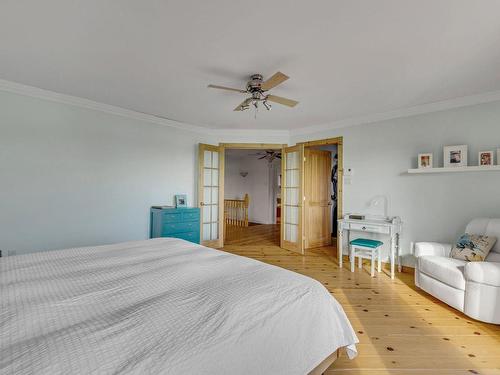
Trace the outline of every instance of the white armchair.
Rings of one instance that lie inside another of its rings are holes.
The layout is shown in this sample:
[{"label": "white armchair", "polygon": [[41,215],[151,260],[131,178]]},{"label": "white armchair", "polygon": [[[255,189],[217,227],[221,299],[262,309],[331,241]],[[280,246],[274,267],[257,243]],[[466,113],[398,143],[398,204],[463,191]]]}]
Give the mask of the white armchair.
[{"label": "white armchair", "polygon": [[420,242],[415,244],[414,253],[417,259],[415,275],[415,283],[420,288],[451,306],[463,312],[467,315],[475,319],[491,323],[500,324],[500,219],[473,219],[467,227],[466,232],[472,234],[479,234],[497,237],[497,241],[494,247],[484,262],[468,262],[448,257],[453,245],[431,242]]},{"label": "white armchair", "polygon": [[448,257],[451,251],[452,245],[450,244],[445,244],[433,242],[420,242],[415,244],[415,257],[419,257],[428,255],[433,256],[437,256]]}]

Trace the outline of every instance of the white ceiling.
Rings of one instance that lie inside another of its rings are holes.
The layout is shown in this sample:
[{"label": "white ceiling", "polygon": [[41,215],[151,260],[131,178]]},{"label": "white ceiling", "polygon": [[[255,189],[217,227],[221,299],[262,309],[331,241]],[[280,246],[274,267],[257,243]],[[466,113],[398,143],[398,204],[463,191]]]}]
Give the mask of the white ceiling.
[{"label": "white ceiling", "polygon": [[[343,1],[229,0],[196,1],[138,0],[107,1],[99,0],[3,0],[0,4],[0,78],[200,126],[237,129],[297,129],[459,97],[500,90],[500,0],[347,0]],[[299,100],[300,104],[292,109],[275,104],[270,112],[261,110],[255,120],[253,111],[233,112],[233,108],[243,100],[242,94],[206,89],[209,83],[243,88],[249,74],[258,72],[267,77],[279,70],[292,78],[273,90],[273,94]]]}]

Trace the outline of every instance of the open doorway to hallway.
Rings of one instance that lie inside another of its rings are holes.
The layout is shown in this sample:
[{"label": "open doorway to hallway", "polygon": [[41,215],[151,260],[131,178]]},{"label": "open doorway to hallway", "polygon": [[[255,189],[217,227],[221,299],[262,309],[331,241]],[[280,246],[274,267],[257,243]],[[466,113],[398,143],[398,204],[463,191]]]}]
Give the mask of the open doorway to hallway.
[{"label": "open doorway to hallway", "polygon": [[224,244],[242,244],[260,242],[279,246],[280,232],[279,222],[281,215],[280,201],[281,197],[280,177],[281,173],[281,149],[248,149],[226,148],[225,153],[224,196]]}]

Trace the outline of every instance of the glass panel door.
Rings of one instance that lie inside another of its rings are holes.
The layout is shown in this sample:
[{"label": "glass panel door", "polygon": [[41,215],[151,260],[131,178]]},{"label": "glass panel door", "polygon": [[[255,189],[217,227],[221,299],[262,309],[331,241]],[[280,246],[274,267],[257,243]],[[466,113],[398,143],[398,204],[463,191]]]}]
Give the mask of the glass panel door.
[{"label": "glass panel door", "polygon": [[303,184],[303,166],[304,162],[303,145],[284,148],[282,152],[282,206],[283,208],[281,228],[281,247],[290,250],[303,253],[302,228]]},{"label": "glass panel door", "polygon": [[222,247],[220,216],[221,207],[219,203],[220,187],[220,177],[221,153],[219,147],[205,144],[199,144],[199,194],[201,217],[201,240],[203,245],[213,247]]}]

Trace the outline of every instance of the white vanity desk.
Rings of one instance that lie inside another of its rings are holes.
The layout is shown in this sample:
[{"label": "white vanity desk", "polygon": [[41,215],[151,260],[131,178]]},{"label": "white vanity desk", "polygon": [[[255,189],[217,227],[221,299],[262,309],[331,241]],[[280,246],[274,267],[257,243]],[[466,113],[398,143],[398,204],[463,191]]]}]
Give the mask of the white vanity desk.
[{"label": "white vanity desk", "polygon": [[347,215],[342,219],[338,219],[339,247],[338,256],[339,266],[342,267],[342,254],[349,254],[349,250],[345,251],[343,249],[343,244],[344,234],[347,234],[347,246],[351,240],[350,231],[376,233],[386,235],[390,237],[390,252],[391,274],[391,278],[394,279],[395,265],[396,258],[397,256],[398,268],[398,272],[401,272],[401,266],[399,254],[399,238],[402,228],[401,220],[399,217],[385,218],[367,217],[364,219],[353,219]]}]

